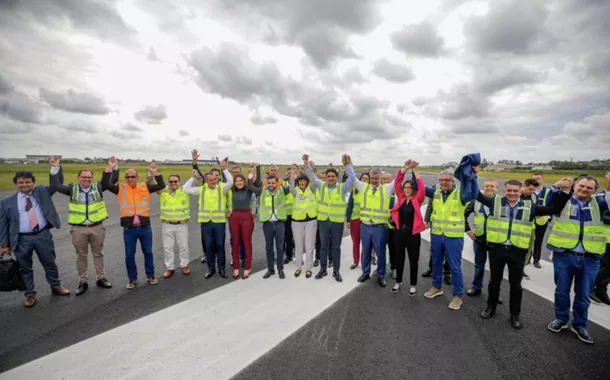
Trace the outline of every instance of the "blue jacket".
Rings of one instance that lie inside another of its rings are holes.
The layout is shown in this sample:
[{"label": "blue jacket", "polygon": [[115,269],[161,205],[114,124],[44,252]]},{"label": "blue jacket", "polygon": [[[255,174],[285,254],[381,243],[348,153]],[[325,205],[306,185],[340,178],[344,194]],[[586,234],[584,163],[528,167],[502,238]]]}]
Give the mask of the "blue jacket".
[{"label": "blue jacket", "polygon": [[463,157],[460,162],[454,173],[454,175],[460,183],[460,190],[462,194],[467,194],[470,199],[476,199],[479,191],[479,187],[477,177],[471,167],[480,165],[481,161],[480,153],[472,153]]}]

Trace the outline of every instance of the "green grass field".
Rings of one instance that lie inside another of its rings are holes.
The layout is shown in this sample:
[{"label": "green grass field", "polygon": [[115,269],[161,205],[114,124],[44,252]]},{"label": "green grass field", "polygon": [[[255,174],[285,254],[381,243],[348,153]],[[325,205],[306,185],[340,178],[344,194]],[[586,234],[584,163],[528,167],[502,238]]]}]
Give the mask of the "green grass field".
[{"label": "green grass field", "polygon": [[[36,177],[38,184],[48,184],[50,166],[46,164],[0,164],[0,191],[11,191],[15,189],[12,179],[16,172],[22,170],[32,171]],[[85,164],[61,163],[64,170],[65,183],[75,182],[77,174],[80,169],[88,169],[93,170],[96,179],[100,179],[103,172],[108,164]],[[164,166],[158,163],[158,170],[166,179],[169,174],[179,174],[184,181],[190,177],[192,169],[190,165],[170,165]],[[511,179],[524,180],[531,177],[532,172],[481,172],[479,177],[502,179],[506,180]],[[581,171],[565,172],[554,171],[545,173],[545,183],[553,183],[565,176],[577,177]],[[122,174],[127,168],[133,168],[139,171],[141,176],[147,173],[148,165],[140,164],[119,163]],[[592,176],[596,177],[602,186],[605,182],[604,175],[606,174],[602,172],[587,172]],[[426,168],[421,171],[428,172],[438,172],[442,170],[441,168]],[[199,169],[203,172],[209,171],[212,167],[201,165]],[[288,167],[284,165],[280,165],[280,173],[285,173]],[[248,167],[244,165],[241,170],[244,174],[248,172]],[[262,166],[260,170],[264,173],[270,167],[266,166]],[[355,167],[358,173],[362,168]]]}]

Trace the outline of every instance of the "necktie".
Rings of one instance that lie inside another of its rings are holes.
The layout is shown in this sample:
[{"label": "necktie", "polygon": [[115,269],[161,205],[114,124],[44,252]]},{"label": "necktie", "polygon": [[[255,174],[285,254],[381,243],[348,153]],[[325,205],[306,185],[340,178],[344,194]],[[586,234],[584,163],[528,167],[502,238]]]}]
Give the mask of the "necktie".
[{"label": "necktie", "polygon": [[37,232],[39,227],[38,225],[38,221],[36,213],[33,207],[32,200],[31,202],[30,196],[26,196],[26,205],[25,209],[27,213],[28,211],[30,224],[33,232]]}]

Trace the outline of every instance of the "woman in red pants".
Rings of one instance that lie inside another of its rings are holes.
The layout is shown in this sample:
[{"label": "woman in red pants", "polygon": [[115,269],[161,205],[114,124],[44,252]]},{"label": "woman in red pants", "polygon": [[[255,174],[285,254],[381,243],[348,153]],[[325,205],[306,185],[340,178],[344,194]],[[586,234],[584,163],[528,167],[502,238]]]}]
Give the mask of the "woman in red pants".
[{"label": "woman in red pants", "polygon": [[240,239],[244,241],[246,259],[242,279],[248,279],[252,261],[252,238],[254,227],[254,214],[251,209],[252,192],[247,187],[245,177],[241,174],[236,174],[234,178],[234,185],[227,195],[227,201],[229,224],[232,236],[233,278],[237,279],[239,275],[240,256],[239,258]]},{"label": "woman in red pants", "polygon": [[[353,245],[353,263],[350,267],[352,270],[358,267],[360,260],[360,244],[361,240],[360,233],[360,227],[361,223],[360,216],[360,203],[362,194],[358,192],[358,190],[354,188],[348,202],[346,214],[347,228],[349,229]],[[369,183],[370,177],[368,173],[362,173],[359,180],[366,183]]]}]

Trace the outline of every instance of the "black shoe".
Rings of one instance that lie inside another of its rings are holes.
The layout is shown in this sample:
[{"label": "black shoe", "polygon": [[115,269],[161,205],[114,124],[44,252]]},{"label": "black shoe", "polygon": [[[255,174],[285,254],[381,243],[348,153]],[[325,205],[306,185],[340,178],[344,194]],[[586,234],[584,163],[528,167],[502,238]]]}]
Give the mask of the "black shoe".
[{"label": "black shoe", "polygon": [[337,282],[341,282],[343,281],[341,276],[340,273],[336,272],[333,272],[333,276]]},{"label": "black shoe", "polygon": [[327,276],[327,270],[323,270],[321,269],[315,277],[316,279],[320,279],[324,277],[325,276]]},{"label": "black shoe", "polygon": [[384,288],[387,286],[387,282],[383,279],[385,278],[379,278],[378,281],[378,285]]},{"label": "black shoe", "polygon": [[275,275],[275,271],[267,271],[263,277],[263,279],[268,279],[270,276]]},{"label": "black shoe", "polygon": [[284,264],[289,264],[292,260],[292,258],[290,257],[286,257],[284,260]]},{"label": "black shoe", "polygon": [[449,274],[444,274],[444,282],[448,285],[452,285],[451,275]]},{"label": "black shoe", "polygon": [[82,283],[80,283],[77,290],[75,294],[78,296],[78,295],[82,295],[84,293],[88,290],[88,283],[84,282]]},{"label": "black shoe", "polygon": [[534,265],[535,268],[539,269],[541,268],[541,264],[537,261],[535,261],[533,265]]},{"label": "black shoe", "polygon": [[591,336],[588,332],[586,328],[582,327],[575,328],[572,324],[571,329],[571,331],[575,333],[580,340],[584,342],[589,344],[593,344],[594,342],[593,338]]},{"label": "black shoe", "polygon": [[370,279],[370,276],[368,275],[362,274],[358,279],[357,281],[361,283],[365,282],[365,281]]},{"label": "black shoe", "polygon": [[318,267],[320,264],[319,258],[318,260],[317,258],[314,262],[314,267]]},{"label": "black shoe", "polygon": [[488,319],[492,318],[495,314],[495,310],[490,307],[487,307],[485,310],[480,313],[480,316],[484,319]]},{"label": "black shoe", "polygon": [[502,305],[503,303],[503,301],[502,297],[499,296],[498,299],[498,304]]},{"label": "black shoe", "polygon": [[284,271],[282,269],[278,269],[278,274],[280,279],[284,279],[285,277]]},{"label": "black shoe", "polygon": [[521,321],[520,320],[518,315],[511,315],[510,319],[510,323],[513,328],[518,329],[522,329],[523,327],[523,325]]},{"label": "black shoe", "polygon": [[207,263],[207,257],[205,256],[204,255],[201,259],[201,263]]},{"label": "black shoe", "polygon": [[208,279],[212,277],[216,272],[216,270],[212,270],[212,271],[207,272],[205,276],[203,277],[206,279]]},{"label": "black shoe", "polygon": [[425,271],[421,274],[421,277],[427,278],[425,277],[431,277],[432,275],[432,271],[429,269]]},{"label": "black shoe", "polygon": [[598,297],[594,291],[592,291],[590,295],[590,299],[593,303],[597,304],[601,304],[602,302]]},{"label": "black shoe", "polygon": [[468,290],[466,294],[468,296],[479,296],[483,293],[482,292],[480,289],[476,289],[472,288]]},{"label": "black shoe", "polygon": [[558,333],[562,331],[563,330],[568,328],[568,326],[567,322],[565,322],[555,319],[547,326],[548,330]]},{"label": "black shoe", "polygon": [[103,288],[107,288],[107,289],[112,287],[111,283],[106,279],[104,278],[97,280],[96,285],[99,287]]},{"label": "black shoe", "polygon": [[607,305],[610,305],[610,298],[605,288],[602,288],[596,287],[595,292],[595,294],[599,300],[603,303]]},{"label": "black shoe", "polygon": [[351,264],[350,266],[350,270],[352,270],[358,267],[359,266],[355,264]]},{"label": "black shoe", "polygon": [[219,270],[219,273],[220,277],[225,278],[227,278],[228,277],[225,271],[226,270]]}]

